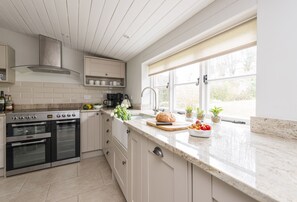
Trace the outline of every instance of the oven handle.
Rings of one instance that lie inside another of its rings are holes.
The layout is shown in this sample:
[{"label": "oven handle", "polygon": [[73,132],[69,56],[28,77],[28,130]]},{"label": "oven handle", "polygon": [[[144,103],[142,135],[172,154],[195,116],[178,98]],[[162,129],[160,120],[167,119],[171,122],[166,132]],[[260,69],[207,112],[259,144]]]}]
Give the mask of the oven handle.
[{"label": "oven handle", "polygon": [[13,147],[20,146],[29,145],[36,144],[45,143],[46,141],[46,139],[42,139],[44,140],[30,142],[22,143],[18,142],[20,143],[12,143],[11,146]]},{"label": "oven handle", "polygon": [[21,124],[13,124],[10,126],[14,127],[29,126],[44,125],[47,123],[45,122],[38,122],[40,123],[35,123]]},{"label": "oven handle", "polygon": [[57,124],[72,123],[76,122],[76,120],[71,120],[69,121],[56,121]]}]

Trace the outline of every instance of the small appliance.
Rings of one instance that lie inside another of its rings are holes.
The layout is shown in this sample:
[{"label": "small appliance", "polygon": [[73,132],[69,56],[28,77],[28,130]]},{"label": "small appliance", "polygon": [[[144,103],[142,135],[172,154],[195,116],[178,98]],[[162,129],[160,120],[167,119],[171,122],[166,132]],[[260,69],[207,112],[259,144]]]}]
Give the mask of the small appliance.
[{"label": "small appliance", "polygon": [[116,106],[121,104],[123,100],[123,94],[120,93],[110,94],[108,92],[107,96],[107,100],[104,100],[103,103],[105,106],[110,107],[116,107]]}]

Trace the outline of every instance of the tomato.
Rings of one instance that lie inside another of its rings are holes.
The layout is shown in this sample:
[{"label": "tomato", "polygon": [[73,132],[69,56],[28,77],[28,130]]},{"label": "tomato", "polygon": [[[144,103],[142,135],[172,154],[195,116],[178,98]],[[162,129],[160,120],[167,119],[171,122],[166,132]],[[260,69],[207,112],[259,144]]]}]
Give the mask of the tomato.
[{"label": "tomato", "polygon": [[204,124],[203,126],[202,124],[201,129],[202,130],[207,130]]},{"label": "tomato", "polygon": [[196,125],[201,125],[201,123],[198,119],[196,122]]},{"label": "tomato", "polygon": [[211,126],[209,125],[204,126],[206,127],[206,130],[211,130]]}]

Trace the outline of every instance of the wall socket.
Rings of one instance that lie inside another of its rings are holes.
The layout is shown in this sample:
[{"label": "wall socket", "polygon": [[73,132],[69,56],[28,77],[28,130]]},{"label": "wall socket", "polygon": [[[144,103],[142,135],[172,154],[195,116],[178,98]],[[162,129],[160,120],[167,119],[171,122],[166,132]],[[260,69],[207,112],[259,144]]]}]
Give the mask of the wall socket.
[{"label": "wall socket", "polygon": [[90,95],[84,95],[84,99],[87,100],[91,99],[92,96]]}]

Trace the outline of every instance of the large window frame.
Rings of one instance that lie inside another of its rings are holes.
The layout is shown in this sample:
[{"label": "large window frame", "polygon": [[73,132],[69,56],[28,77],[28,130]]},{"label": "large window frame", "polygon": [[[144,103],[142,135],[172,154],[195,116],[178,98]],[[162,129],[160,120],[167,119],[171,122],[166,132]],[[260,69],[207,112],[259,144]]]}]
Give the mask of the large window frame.
[{"label": "large window frame", "polygon": [[[219,78],[208,78],[205,83],[204,81],[205,75],[209,75],[208,69],[209,70],[207,62],[209,60],[204,60],[206,61],[202,61],[195,63],[199,69],[199,73],[197,76],[197,80],[199,77],[199,101],[195,107],[198,107],[202,109],[206,112],[206,117],[210,118],[209,105],[210,107],[209,93],[210,89],[209,88],[209,83],[220,81],[236,79],[245,78],[256,77],[256,72],[247,74],[241,74],[233,76],[226,76]],[[175,113],[184,112],[184,110],[181,110],[175,109],[175,87],[190,84],[196,85],[197,81],[193,82],[188,82],[176,84],[175,81],[175,70],[169,70],[169,82],[168,86],[169,90],[169,109],[164,109]],[[244,122],[248,124],[249,124],[249,118],[245,118],[226,116],[222,116],[222,119],[227,121],[236,122]],[[154,82],[151,82],[151,88],[155,88]],[[155,76],[151,76],[151,81],[153,81],[154,77]],[[253,47],[258,48],[255,46],[251,46]],[[185,67],[184,65],[183,67],[179,67],[181,68]]]}]

